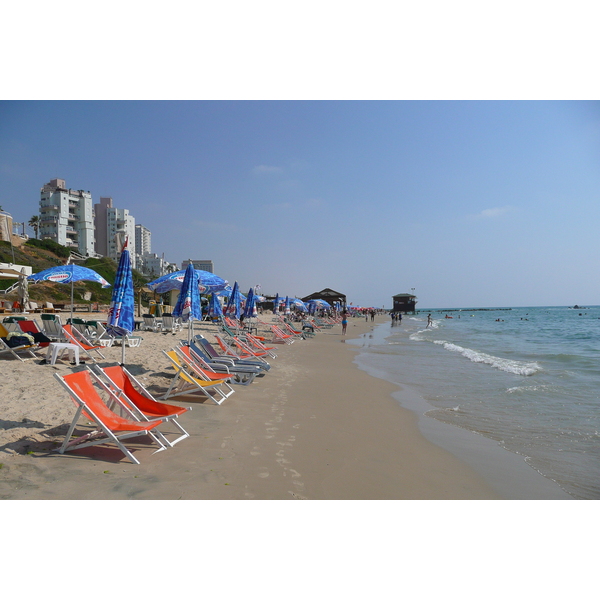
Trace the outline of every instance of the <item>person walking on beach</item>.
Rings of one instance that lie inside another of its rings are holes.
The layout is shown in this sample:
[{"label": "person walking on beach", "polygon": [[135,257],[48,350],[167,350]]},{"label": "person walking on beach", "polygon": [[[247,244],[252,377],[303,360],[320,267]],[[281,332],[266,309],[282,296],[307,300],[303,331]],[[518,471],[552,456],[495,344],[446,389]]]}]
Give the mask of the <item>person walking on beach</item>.
[{"label": "person walking on beach", "polygon": [[433,324],[432,317],[431,319],[431,314],[428,314],[427,320],[428,318],[427,326],[426,328]]},{"label": "person walking on beach", "polygon": [[342,313],[342,323],[341,321],[342,327],[342,335],[344,335],[346,334],[347,324],[347,314],[345,310]]}]

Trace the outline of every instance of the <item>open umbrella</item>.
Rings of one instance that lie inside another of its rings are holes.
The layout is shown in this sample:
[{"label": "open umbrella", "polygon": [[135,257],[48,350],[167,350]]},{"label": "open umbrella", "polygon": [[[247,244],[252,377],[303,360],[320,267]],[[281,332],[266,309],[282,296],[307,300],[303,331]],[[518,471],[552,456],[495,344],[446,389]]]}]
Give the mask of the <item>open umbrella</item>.
[{"label": "open umbrella", "polygon": [[71,264],[48,268],[47,269],[29,276],[28,280],[35,283],[38,282],[49,281],[57,283],[71,283],[71,320],[73,316],[73,286],[75,281],[91,281],[100,283],[105,288],[111,286],[101,275],[89,268]]},{"label": "open umbrella", "polygon": [[28,283],[27,276],[25,273],[25,268],[22,268],[18,283],[17,291],[20,302],[22,312],[25,312],[27,308],[27,304],[29,300]]},{"label": "open umbrella", "polygon": [[[187,269],[165,275],[147,284],[147,287],[158,294],[161,294],[176,289],[181,289]],[[200,293],[203,294],[223,290],[227,285],[227,281],[212,273],[202,270],[194,269],[196,275]]]},{"label": "open umbrella", "polygon": [[134,296],[132,270],[129,250],[127,248],[128,240],[126,240],[122,250],[116,275],[110,307],[108,312],[108,316],[106,329],[109,335],[122,338],[122,364],[124,364],[125,352],[125,338],[133,332],[135,324],[134,317],[134,309],[135,303]]},{"label": "open umbrella", "polygon": [[188,322],[188,342],[190,342],[193,334],[193,319],[201,320],[201,305],[198,281],[198,277],[191,261],[187,267],[177,301],[173,313],[174,316],[181,317],[183,322]]}]

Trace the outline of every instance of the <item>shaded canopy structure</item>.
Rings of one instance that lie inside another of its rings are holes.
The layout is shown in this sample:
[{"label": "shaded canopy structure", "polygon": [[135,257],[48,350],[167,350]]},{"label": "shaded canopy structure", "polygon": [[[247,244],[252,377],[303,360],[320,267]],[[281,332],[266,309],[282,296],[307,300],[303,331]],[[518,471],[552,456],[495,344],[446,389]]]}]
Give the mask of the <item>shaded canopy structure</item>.
[{"label": "shaded canopy structure", "polygon": [[325,288],[319,292],[316,292],[308,296],[301,298],[302,302],[308,302],[311,300],[323,300],[327,302],[334,307],[334,302],[340,302],[343,307],[347,306],[346,305],[346,295],[336,291],[329,288]]},{"label": "shaded canopy structure", "polygon": [[414,313],[416,309],[417,297],[414,295],[406,293],[400,293],[402,294],[397,294],[392,298],[393,302],[393,312],[403,312],[405,313],[410,312]]}]

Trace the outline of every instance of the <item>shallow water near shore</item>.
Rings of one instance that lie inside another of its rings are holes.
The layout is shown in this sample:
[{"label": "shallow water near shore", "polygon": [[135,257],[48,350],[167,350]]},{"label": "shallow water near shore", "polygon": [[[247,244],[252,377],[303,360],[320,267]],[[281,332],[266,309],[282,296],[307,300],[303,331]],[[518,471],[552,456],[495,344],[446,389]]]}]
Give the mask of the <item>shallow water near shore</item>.
[{"label": "shallow water near shore", "polygon": [[[401,324],[385,323],[350,343],[359,346],[356,364],[371,374],[399,384],[404,390],[397,396],[402,405],[420,414],[420,427],[433,442],[437,435],[452,447],[453,430],[459,448],[468,453],[466,431],[481,435],[470,437],[481,457],[468,457],[473,460],[486,460],[481,437],[504,452],[507,466],[516,460],[543,475],[555,487],[559,487],[574,499],[600,499],[600,362],[600,306],[574,310],[566,307],[530,307],[492,310],[431,311],[434,325],[427,328],[427,312],[404,316]],[[454,427],[435,427],[434,420]]]}]

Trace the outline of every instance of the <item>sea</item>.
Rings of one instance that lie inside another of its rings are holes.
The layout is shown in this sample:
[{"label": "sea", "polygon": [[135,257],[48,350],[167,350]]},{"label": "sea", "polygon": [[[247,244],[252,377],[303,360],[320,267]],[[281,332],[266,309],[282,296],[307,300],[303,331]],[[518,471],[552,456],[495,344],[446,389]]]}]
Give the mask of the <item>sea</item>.
[{"label": "sea", "polygon": [[[359,346],[355,362],[363,370],[399,385],[402,392],[394,395],[405,407],[418,413],[421,428],[428,438],[465,458],[484,475],[494,478],[492,463],[505,460],[520,467],[505,475],[509,486],[524,474],[525,482],[517,497],[528,498],[527,483],[541,477],[548,483],[547,490],[561,490],[558,494],[538,492],[542,498],[600,499],[600,306],[578,307],[549,307],[435,309],[404,315],[401,323],[391,321],[373,327],[372,331],[347,342]],[[465,436],[485,443],[464,443]],[[427,327],[429,313],[433,322]],[[495,453],[488,454],[492,445]]]}]

